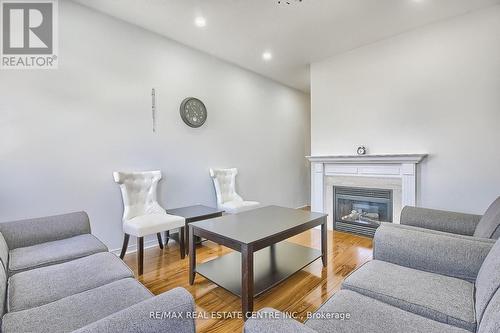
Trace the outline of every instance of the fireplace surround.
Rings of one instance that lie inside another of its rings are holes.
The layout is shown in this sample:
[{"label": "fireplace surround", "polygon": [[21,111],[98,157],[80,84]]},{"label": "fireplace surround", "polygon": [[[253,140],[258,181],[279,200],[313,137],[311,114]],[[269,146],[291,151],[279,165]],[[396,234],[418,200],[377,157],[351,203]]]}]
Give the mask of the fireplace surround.
[{"label": "fireplace surround", "polygon": [[[391,193],[392,205],[392,215],[387,211],[388,215],[385,222],[399,223],[399,216],[403,206],[417,206],[417,177],[418,171],[417,166],[428,154],[398,154],[396,155],[363,155],[307,156],[311,164],[311,211],[328,213],[328,228],[333,229],[337,228],[334,207],[334,192],[336,188],[352,188],[366,190],[384,190]],[[373,234],[375,227],[368,230],[349,230],[367,235]]]}]

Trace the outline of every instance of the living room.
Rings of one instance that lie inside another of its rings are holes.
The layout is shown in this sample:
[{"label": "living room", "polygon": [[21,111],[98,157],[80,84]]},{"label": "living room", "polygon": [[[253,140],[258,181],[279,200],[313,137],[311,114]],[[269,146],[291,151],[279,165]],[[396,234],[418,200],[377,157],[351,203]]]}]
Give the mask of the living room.
[{"label": "living room", "polygon": [[1,0],[0,137],[0,260],[2,332],[467,332],[500,333],[500,154],[496,146],[500,141],[500,0],[295,0],[281,1],[121,0]]}]

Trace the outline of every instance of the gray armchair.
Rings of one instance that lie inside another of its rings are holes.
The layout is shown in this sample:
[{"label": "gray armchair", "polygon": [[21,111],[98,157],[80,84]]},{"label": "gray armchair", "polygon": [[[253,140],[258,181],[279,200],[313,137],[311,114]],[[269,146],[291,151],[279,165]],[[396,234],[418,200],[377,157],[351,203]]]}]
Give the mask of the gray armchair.
[{"label": "gray armchair", "polygon": [[[374,240],[374,259],[360,267],[345,279],[340,290],[324,304],[304,323],[296,322],[288,316],[273,309],[264,309],[245,323],[244,333],[321,333],[338,332],[361,333],[367,332],[376,333],[418,333],[422,332],[443,333],[500,333],[500,240],[485,239],[417,228],[407,226],[397,227],[385,222],[377,230]],[[342,320],[342,314],[350,317]]]},{"label": "gray armchair", "polygon": [[[495,241],[500,235],[500,198],[498,198],[483,216],[440,211],[406,206],[401,215],[401,224],[383,223],[375,232],[373,260],[360,267],[345,279],[340,290],[318,309],[316,313],[304,323],[300,323],[273,309],[262,309],[255,318],[249,319],[245,324],[244,333],[268,333],[273,332],[316,333],[338,332],[361,333],[367,332],[378,333],[386,332],[407,333],[433,332],[438,333],[500,333],[500,240]],[[349,314],[349,320],[341,320],[331,314]]]}]

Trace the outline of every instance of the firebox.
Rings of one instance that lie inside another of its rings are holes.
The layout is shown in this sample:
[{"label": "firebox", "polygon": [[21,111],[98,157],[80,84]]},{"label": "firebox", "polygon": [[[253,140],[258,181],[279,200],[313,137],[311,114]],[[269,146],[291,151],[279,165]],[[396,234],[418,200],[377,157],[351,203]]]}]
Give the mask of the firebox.
[{"label": "firebox", "polygon": [[346,187],[334,186],[333,193],[334,197],[333,204],[334,225],[336,230],[354,233],[372,237],[381,222],[393,222],[393,195],[392,190],[372,188]]}]

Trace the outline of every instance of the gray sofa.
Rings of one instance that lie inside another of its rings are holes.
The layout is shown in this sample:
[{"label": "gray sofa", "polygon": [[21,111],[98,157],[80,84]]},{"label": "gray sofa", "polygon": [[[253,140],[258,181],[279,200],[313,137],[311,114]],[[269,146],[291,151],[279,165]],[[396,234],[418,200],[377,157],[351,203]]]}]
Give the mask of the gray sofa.
[{"label": "gray sofa", "polygon": [[[287,332],[350,332],[431,332],[442,333],[461,332],[500,333],[500,241],[491,239],[497,235],[500,216],[497,212],[499,200],[482,217],[465,214],[451,213],[455,222],[451,223],[445,218],[446,212],[405,208],[401,221],[410,222],[406,225],[382,224],[374,236],[374,259],[360,267],[345,279],[340,290],[321,307],[312,318],[302,324],[273,309],[264,309],[254,318],[247,320],[244,331],[248,333]],[[348,319],[333,318],[335,313],[350,314]],[[477,236],[478,229],[485,233]]]},{"label": "gray sofa", "polygon": [[[193,297],[185,289],[177,288],[156,296],[134,279],[133,273],[116,255],[109,253],[107,247],[90,233],[90,222],[85,212],[55,216],[28,220],[0,223],[0,257],[2,265],[0,272],[0,310],[2,317],[2,333],[19,332],[152,332],[175,332],[190,333],[195,331],[194,320],[188,315],[194,311]],[[165,314],[174,312],[186,314],[181,318],[167,318]]]}]

